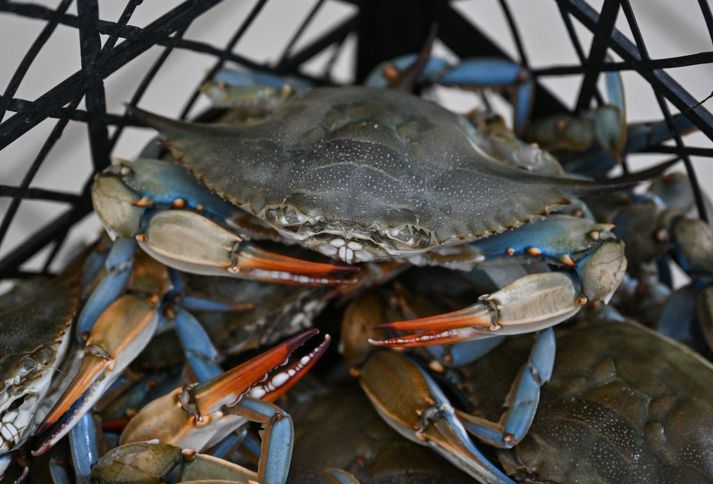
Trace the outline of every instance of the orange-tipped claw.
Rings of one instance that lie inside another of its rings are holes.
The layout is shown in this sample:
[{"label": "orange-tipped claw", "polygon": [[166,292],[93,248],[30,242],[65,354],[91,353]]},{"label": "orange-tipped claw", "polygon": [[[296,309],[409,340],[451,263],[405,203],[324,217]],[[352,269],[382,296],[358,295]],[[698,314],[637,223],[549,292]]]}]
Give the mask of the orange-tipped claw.
[{"label": "orange-tipped claw", "polygon": [[100,373],[104,371],[110,364],[110,360],[102,358],[89,354],[83,360],[76,379],[72,381],[70,385],[45,419],[41,427],[37,432],[40,433],[56,423],[87,390],[94,382]]},{"label": "orange-tipped claw", "polygon": [[395,348],[401,348],[449,344],[453,344],[474,339],[483,334],[483,331],[471,327],[439,331],[426,331],[422,333],[411,334],[383,340],[379,340],[369,339],[369,343],[376,346]]},{"label": "orange-tipped claw", "polygon": [[250,391],[251,396],[267,401],[272,402],[284,394],[296,384],[322,356],[328,348],[331,340],[331,336],[327,334],[319,345],[308,354],[291,364],[285,369],[274,375],[267,383],[254,386]]},{"label": "orange-tipped claw", "polygon": [[307,340],[320,332],[313,328],[294,336],[259,355],[239,365],[217,377],[195,387],[193,395],[197,409],[201,414],[205,415],[224,405],[232,406],[258,382],[262,380],[275,368],[286,362],[293,351],[304,344]]},{"label": "orange-tipped claw", "polygon": [[375,325],[376,328],[388,329],[400,331],[442,331],[460,328],[467,328],[472,327],[486,330],[492,326],[492,322],[488,307],[481,304],[476,305],[456,311],[433,316],[410,320],[385,323]]},{"label": "orange-tipped claw", "polygon": [[261,280],[291,284],[312,285],[328,285],[339,284],[350,281],[344,279],[329,277],[328,274],[343,272],[353,272],[358,271],[359,267],[337,265],[308,261],[287,256],[265,250],[252,245],[245,245],[238,254],[237,267],[240,272],[248,274],[250,277]]}]

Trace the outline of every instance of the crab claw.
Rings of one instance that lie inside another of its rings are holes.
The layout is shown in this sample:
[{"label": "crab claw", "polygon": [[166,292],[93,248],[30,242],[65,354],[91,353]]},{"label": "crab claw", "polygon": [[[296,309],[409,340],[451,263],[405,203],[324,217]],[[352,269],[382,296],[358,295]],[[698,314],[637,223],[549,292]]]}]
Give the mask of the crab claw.
[{"label": "crab claw", "polygon": [[86,343],[83,360],[80,369],[59,400],[44,420],[37,433],[40,434],[53,427],[52,431],[33,455],[40,455],[48,450],[77,424],[82,416],[91,408],[113,382],[147,345],[154,333],[159,320],[157,310],[158,297],[145,298],[135,295],[125,295],[110,305],[98,319]]},{"label": "crab claw", "polygon": [[239,401],[247,395],[267,400],[276,399],[300,379],[326,350],[330,340],[329,336],[310,353],[291,365],[273,375],[272,371],[286,364],[292,352],[318,333],[318,329],[312,329],[292,337],[261,354],[206,382],[196,385],[178,388],[146,405],[128,424],[121,435],[121,443],[135,442],[158,438],[162,442],[185,448],[200,449],[228,434],[244,421],[240,416]]},{"label": "crab claw", "polygon": [[502,335],[509,335],[536,331],[558,324],[576,314],[587,299],[580,291],[579,286],[571,276],[563,273],[553,272],[524,276],[492,294],[481,297],[479,302],[465,309],[443,314],[419,319],[381,324],[376,327],[401,331],[423,331],[416,333],[383,340],[369,340],[371,344],[378,346],[399,347],[408,347],[447,344]]},{"label": "crab claw", "polygon": [[465,430],[445,396],[430,377],[413,362],[397,352],[380,352],[373,355],[359,373],[360,383],[375,409],[385,422],[406,438],[422,445],[428,446],[455,465],[481,482],[508,483],[513,482],[495,466],[486,459],[470,440]]},{"label": "crab claw", "polygon": [[344,283],[346,279],[329,276],[334,273],[359,270],[352,266],[341,266],[307,261],[273,253],[250,244],[241,237],[203,216],[187,210],[171,210],[157,213],[152,216],[145,232],[136,237],[141,248],[153,258],[166,265],[182,271],[199,274],[237,277],[262,281],[301,285],[332,285]]},{"label": "crab claw", "polygon": [[237,266],[239,271],[251,278],[272,282],[279,282],[306,285],[325,285],[345,283],[345,279],[329,277],[328,274],[343,272],[355,272],[360,269],[355,266],[348,266],[314,262],[299,259],[271,252],[252,245],[245,245],[240,251],[237,258]]},{"label": "crab claw", "polygon": [[294,385],[325,352],[330,342],[330,336],[326,335],[324,341],[319,345],[308,355],[276,374],[270,379],[263,382],[274,370],[286,363],[291,354],[308,340],[319,333],[319,329],[313,328],[294,336],[263,353],[239,365],[217,377],[194,388],[193,395],[198,412],[205,414],[212,412],[224,406],[230,407],[235,405],[244,395],[249,394],[254,397],[272,401],[276,399]]}]

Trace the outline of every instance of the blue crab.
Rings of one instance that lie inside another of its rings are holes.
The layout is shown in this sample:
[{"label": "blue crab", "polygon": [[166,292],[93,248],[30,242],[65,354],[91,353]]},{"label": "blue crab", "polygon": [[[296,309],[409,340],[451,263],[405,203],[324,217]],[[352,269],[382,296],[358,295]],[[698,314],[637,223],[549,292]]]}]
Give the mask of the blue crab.
[{"label": "blue crab", "polygon": [[[463,118],[435,104],[401,92],[369,88],[320,88],[293,96],[264,119],[247,123],[204,125],[183,123],[136,111],[135,115],[157,128],[177,159],[204,185],[235,208],[248,212],[284,239],[349,263],[398,259],[415,263],[436,263],[442,254],[463,251],[471,262],[502,255],[520,253],[546,257],[569,273],[539,274],[506,291],[510,294],[530,293],[535,289],[551,295],[559,306],[543,308],[541,313],[528,315],[516,331],[530,331],[557,323],[575,313],[585,300],[606,300],[618,285],[625,264],[621,246],[605,228],[591,224],[578,229],[575,242],[561,236],[582,221],[549,215],[569,204],[572,198],[632,185],[630,180],[601,183],[576,178],[548,176],[516,169],[481,148],[487,139]],[[190,210],[157,211],[141,230],[132,230],[150,254],[156,244],[169,244],[168,232],[189,230],[205,239],[213,220]],[[487,335],[508,327],[508,321],[487,317],[488,321],[472,319],[468,325]],[[187,201],[186,195],[177,190],[170,197]],[[126,219],[122,219],[113,226],[127,227]],[[139,226],[138,219],[131,218],[133,227]]]},{"label": "blue crab", "polygon": [[[20,447],[32,434],[48,409],[46,407],[52,379],[70,344],[71,324],[78,310],[80,301],[79,274],[76,270],[68,270],[64,275],[53,281],[39,279],[18,282],[12,290],[0,298],[0,331],[3,336],[0,345],[0,444],[0,477],[12,460],[10,453]],[[43,293],[43,304],[37,304],[36,294]]]}]

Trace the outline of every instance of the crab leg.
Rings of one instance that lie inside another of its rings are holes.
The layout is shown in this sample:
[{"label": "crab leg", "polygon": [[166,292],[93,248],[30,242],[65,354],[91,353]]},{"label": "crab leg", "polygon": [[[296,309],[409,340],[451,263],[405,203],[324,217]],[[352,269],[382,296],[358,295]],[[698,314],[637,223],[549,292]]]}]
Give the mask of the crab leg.
[{"label": "crab leg", "polygon": [[456,412],[466,430],[488,444],[500,448],[511,448],[519,443],[529,430],[536,412],[540,396],[540,389],[551,377],[554,364],[556,343],[553,329],[549,328],[538,334],[527,362],[520,371],[512,386],[505,404],[506,409],[499,422],[494,423],[458,410]]},{"label": "crab leg", "polygon": [[483,455],[472,443],[445,396],[428,374],[404,356],[395,352],[380,352],[373,355],[359,373],[361,386],[382,418],[393,428],[403,436],[417,443],[431,447],[446,459],[481,482],[490,483],[509,483],[513,482]]},{"label": "crab leg", "polygon": [[[452,66],[444,59],[431,56],[426,63],[421,76],[422,82],[473,89],[504,88],[512,90],[513,104],[514,130],[516,134],[522,135],[527,125],[534,96],[533,85],[528,71],[516,63],[507,60],[483,58],[462,60],[459,64]],[[367,80],[367,85],[377,87],[392,87],[401,76],[400,74],[408,70],[418,59],[417,54],[410,54],[379,65],[369,76]]]},{"label": "crab leg", "polygon": [[263,425],[264,431],[262,441],[258,471],[258,476],[261,476],[261,482],[271,483],[286,482],[288,476],[292,454],[294,430],[291,417],[281,409],[273,404],[252,398],[246,396],[233,411],[249,420]]},{"label": "crab leg", "polygon": [[[289,284],[312,285],[342,284],[345,280],[329,275],[338,272],[353,271],[357,268],[301,260],[270,252],[246,242],[246,237],[235,233],[227,227],[241,231],[246,227],[233,225],[244,217],[244,213],[203,188],[180,165],[154,160],[140,160],[133,163],[122,162],[97,175],[92,194],[95,210],[106,227],[120,237],[136,239],[143,250],[157,260],[170,267],[191,273],[236,277]],[[254,226],[246,231],[256,231],[267,237],[277,237],[273,230],[252,221]]]},{"label": "crab leg", "polygon": [[156,213],[149,221],[146,232],[136,237],[141,248],[152,257],[166,265],[182,271],[200,274],[239,277],[264,281],[308,285],[342,284],[340,279],[327,276],[329,273],[355,270],[350,267],[304,261],[266,251],[248,243],[238,236],[206,218],[193,212],[184,210],[170,210]]},{"label": "crab leg", "polygon": [[94,417],[88,412],[82,416],[77,425],[72,428],[69,434],[69,440],[73,466],[77,482],[82,483],[86,483],[90,482],[91,467],[99,458],[97,429],[94,421]]},{"label": "crab leg", "polygon": [[105,261],[105,266],[108,273],[96,287],[86,302],[78,318],[77,327],[77,332],[83,340],[91,331],[94,324],[98,318],[123,292],[132,270],[136,245],[135,240],[119,238],[114,243]]},{"label": "crab leg", "polygon": [[623,279],[626,267],[623,244],[608,233],[607,227],[571,217],[559,216],[526,227],[517,232],[509,232],[474,244],[487,256],[527,254],[533,257],[544,256],[572,272],[555,272],[525,275],[492,294],[482,296],[475,305],[453,312],[419,319],[381,324],[377,327],[400,331],[422,331],[381,341],[370,341],[375,345],[397,347],[420,346],[455,343],[501,335],[508,335],[541,330],[569,319],[588,301],[608,301]]},{"label": "crab leg", "polygon": [[[257,398],[270,402],[285,392],[301,378],[326,350],[329,343],[329,336],[307,355],[278,371],[276,369],[285,363],[293,351],[319,332],[315,328],[295,336],[250,360],[205,382],[177,389],[145,406],[128,424],[121,436],[121,443],[141,441],[154,438],[180,447],[200,450],[218,443],[249,419],[264,423],[266,432],[263,441],[263,459],[267,458],[270,464],[262,462],[258,472],[261,482],[273,482],[264,480],[266,474],[279,480],[286,476],[292,442],[291,422],[286,414],[264,402],[256,402]],[[270,376],[273,370],[278,372]]]},{"label": "crab leg", "polygon": [[158,309],[158,297],[147,298],[131,294],[127,294],[116,300],[98,319],[87,341],[81,366],[78,373],[45,419],[42,430],[57,425],[33,455],[40,455],[47,451],[68,432],[102,395],[111,384],[147,345],[154,333],[159,320]]}]

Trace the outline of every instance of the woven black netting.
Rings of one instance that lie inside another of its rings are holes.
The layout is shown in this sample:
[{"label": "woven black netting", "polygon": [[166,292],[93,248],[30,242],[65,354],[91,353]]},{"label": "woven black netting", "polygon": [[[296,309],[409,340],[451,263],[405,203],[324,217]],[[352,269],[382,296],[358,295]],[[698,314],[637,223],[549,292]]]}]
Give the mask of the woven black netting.
[{"label": "woven black netting", "polygon": [[0,42],[2,46],[0,118],[0,278],[53,270],[53,262],[76,234],[99,227],[90,217],[90,175],[108,165],[112,155],[133,157],[150,134],[136,129],[125,115],[127,103],[186,118],[206,107],[197,87],[225,65],[238,65],[281,75],[296,75],[318,85],[360,82],[377,62],[421,49],[433,23],[439,26],[435,51],[452,59],[482,56],[511,58],[530,69],[537,83],[533,116],[580,110],[602,101],[600,72],[622,71],[632,117],[662,120],[683,112],[701,132],[684,140],[675,132],[671,141],[647,149],[647,160],[677,157],[688,172],[701,208],[701,177],[696,175],[692,159],[712,157],[713,117],[702,102],[712,86],[706,86],[712,60],[713,19],[707,1],[658,2],[558,0],[548,2],[476,1],[278,0],[242,1],[199,0],[166,2],[71,0],[36,2],[0,1]]}]

